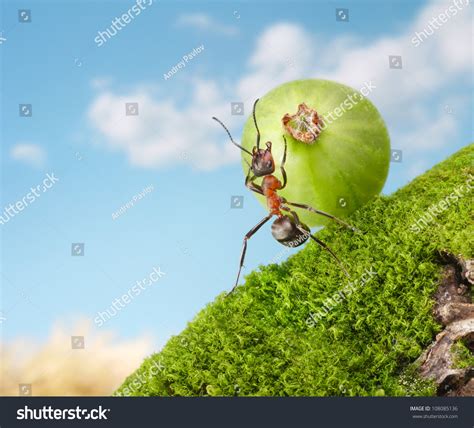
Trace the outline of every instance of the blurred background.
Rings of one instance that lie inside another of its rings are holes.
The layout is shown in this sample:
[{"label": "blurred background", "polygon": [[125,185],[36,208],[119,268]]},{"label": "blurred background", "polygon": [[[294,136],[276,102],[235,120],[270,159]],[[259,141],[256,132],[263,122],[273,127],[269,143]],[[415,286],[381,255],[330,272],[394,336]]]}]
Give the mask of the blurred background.
[{"label": "blurred background", "polygon": [[[265,215],[263,209],[244,187],[239,152],[211,117],[216,116],[225,122],[238,141],[254,100],[282,82],[303,78],[327,78],[361,89],[367,81],[376,87],[369,96],[387,122],[392,144],[392,162],[384,193],[390,193],[472,141],[472,7],[465,1],[299,1],[290,3],[281,1],[70,1],[2,1],[0,28],[1,72],[1,194],[0,395],[108,395],[151,353],[159,350],[171,336],[180,332],[202,307],[233,286],[244,234]],[[277,244],[266,229],[250,240],[244,274],[266,263],[285,260],[292,252]]]}]

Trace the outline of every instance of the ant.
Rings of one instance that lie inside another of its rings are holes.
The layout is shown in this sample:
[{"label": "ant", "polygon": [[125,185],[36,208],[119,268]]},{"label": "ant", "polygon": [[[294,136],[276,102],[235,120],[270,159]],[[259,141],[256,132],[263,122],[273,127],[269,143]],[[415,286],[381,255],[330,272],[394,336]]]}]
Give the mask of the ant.
[{"label": "ant", "polygon": [[[250,190],[266,197],[269,214],[265,217],[246,234],[244,238],[237,278],[234,286],[228,295],[232,293],[237,287],[243,265],[247,248],[247,241],[267,222],[274,216],[277,216],[271,227],[272,236],[282,244],[289,247],[298,247],[310,238],[332,255],[346,276],[350,278],[350,276],[337,256],[323,241],[312,235],[309,227],[300,221],[298,215],[289,206],[307,210],[316,214],[324,216],[354,231],[359,230],[331,214],[315,209],[308,205],[300,203],[290,202],[278,195],[278,191],[284,189],[287,184],[287,175],[284,167],[287,153],[287,142],[284,134],[284,152],[280,167],[283,182],[273,175],[275,168],[275,164],[271,150],[272,143],[267,140],[265,149],[260,148],[260,131],[257,124],[256,115],[256,106],[259,100],[258,98],[253,104],[253,118],[257,134],[256,146],[253,147],[252,152],[235,142],[226,126],[216,117],[211,117],[224,128],[233,144],[252,157],[250,164],[247,160],[249,170],[244,183]],[[261,185],[253,182],[259,177],[263,177]]]}]

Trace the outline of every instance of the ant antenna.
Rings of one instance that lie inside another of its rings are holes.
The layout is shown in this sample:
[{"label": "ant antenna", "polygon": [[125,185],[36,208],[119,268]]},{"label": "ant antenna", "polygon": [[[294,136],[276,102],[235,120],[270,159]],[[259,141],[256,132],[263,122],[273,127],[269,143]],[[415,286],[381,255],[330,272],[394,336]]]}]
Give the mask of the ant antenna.
[{"label": "ant antenna", "polygon": [[232,143],[239,148],[250,155],[253,156],[251,152],[240,145],[234,141],[229,131],[225,125],[219,119],[215,117],[212,117],[212,120],[213,119],[219,123],[225,130],[227,133]]},{"label": "ant antenna", "polygon": [[257,149],[259,149],[260,139],[260,132],[257,124],[255,111],[256,109],[257,101],[258,103],[259,99],[256,99],[253,106],[253,116],[254,122],[257,132],[257,141],[256,145]]}]

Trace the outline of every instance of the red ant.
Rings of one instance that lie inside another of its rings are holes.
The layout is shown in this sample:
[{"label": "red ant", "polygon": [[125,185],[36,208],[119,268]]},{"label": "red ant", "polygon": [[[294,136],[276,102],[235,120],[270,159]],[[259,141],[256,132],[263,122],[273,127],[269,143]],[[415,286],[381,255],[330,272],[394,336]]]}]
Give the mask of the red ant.
[{"label": "red ant", "polygon": [[[235,142],[226,126],[217,118],[213,117],[226,131],[232,143],[252,157],[248,173],[245,180],[245,184],[250,190],[266,197],[269,214],[265,217],[245,235],[236,282],[229,295],[235,290],[239,280],[247,248],[247,241],[268,221],[275,215],[277,219],[273,222],[271,230],[273,237],[282,244],[289,247],[298,247],[311,238],[325,250],[332,255],[346,276],[350,277],[348,273],[335,253],[322,241],[312,235],[309,227],[301,222],[297,214],[289,206],[304,209],[331,219],[355,231],[356,229],[333,215],[313,208],[305,204],[290,202],[278,195],[277,191],[284,189],[287,183],[287,176],[284,166],[286,161],[287,147],[287,142],[284,135],[284,152],[280,167],[283,183],[273,175],[275,164],[271,151],[272,144],[270,141],[266,142],[266,149],[260,149],[260,132],[257,124],[255,112],[258,98],[253,105],[253,118],[257,134],[256,146],[250,151]],[[255,184],[254,180],[259,177],[263,177],[261,185]],[[281,211],[289,212],[285,214]]]}]

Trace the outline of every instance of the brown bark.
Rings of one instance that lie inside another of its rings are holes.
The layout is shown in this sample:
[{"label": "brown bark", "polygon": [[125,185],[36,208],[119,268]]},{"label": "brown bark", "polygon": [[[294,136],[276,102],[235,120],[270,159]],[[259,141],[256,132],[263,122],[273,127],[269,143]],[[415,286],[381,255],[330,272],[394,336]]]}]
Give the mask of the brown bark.
[{"label": "brown bark", "polygon": [[438,334],[435,341],[420,358],[420,373],[423,377],[435,380],[438,386],[437,395],[451,395],[474,396],[474,366],[463,369],[455,368],[451,348],[458,341],[463,341],[472,352],[474,348],[474,305],[471,301],[470,288],[474,274],[474,264],[472,260],[463,261],[445,253],[443,257],[451,263],[445,267],[444,274],[435,296],[436,302],[434,309],[434,317],[446,328]]}]

